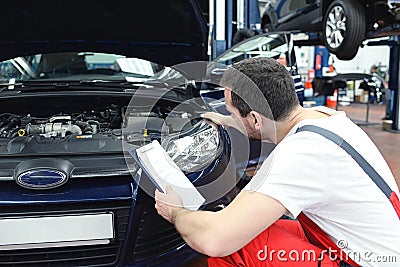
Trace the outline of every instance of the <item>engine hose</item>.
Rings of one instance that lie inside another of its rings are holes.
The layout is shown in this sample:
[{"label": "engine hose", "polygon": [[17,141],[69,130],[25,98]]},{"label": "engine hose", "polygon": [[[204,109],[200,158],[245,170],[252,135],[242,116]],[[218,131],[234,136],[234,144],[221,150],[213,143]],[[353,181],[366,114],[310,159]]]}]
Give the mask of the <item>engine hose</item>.
[{"label": "engine hose", "polygon": [[93,133],[93,129],[91,125],[87,122],[80,121],[76,121],[75,124],[81,128],[83,133],[88,134]]},{"label": "engine hose", "polygon": [[25,130],[21,128],[17,128],[13,130],[7,134],[7,138],[14,138],[18,136],[22,136],[19,133],[19,131],[22,131],[20,130],[24,131],[24,135],[25,134]]},{"label": "engine hose", "polygon": [[82,130],[81,129],[78,125],[71,124],[66,128],[66,132],[68,132],[74,134],[82,134]]}]

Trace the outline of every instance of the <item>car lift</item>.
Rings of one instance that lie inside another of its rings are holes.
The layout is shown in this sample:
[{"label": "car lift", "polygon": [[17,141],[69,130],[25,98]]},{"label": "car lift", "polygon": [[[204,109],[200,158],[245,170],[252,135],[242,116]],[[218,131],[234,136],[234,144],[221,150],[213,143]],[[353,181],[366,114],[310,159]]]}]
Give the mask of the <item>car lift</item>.
[{"label": "car lift", "polygon": [[389,45],[390,49],[389,70],[388,68],[389,76],[389,88],[391,91],[390,111],[389,119],[392,120],[392,127],[388,130],[393,132],[400,133],[400,95],[399,90],[400,80],[400,43],[399,36],[394,36],[389,39],[390,40],[370,41],[366,44],[369,46],[376,46]]},{"label": "car lift", "polygon": [[389,87],[392,91],[391,111],[390,118],[392,121],[392,131],[396,132],[400,132],[400,96],[399,89],[400,81],[399,83],[400,69],[400,45],[399,38],[397,35],[390,48],[389,74]]},{"label": "car lift", "polygon": [[[232,38],[237,29],[244,28],[255,29],[257,24],[260,24],[260,14],[258,0],[209,0],[209,24],[211,31],[211,60],[215,58],[226,50],[232,46]],[[234,27],[236,24],[236,30]]]}]

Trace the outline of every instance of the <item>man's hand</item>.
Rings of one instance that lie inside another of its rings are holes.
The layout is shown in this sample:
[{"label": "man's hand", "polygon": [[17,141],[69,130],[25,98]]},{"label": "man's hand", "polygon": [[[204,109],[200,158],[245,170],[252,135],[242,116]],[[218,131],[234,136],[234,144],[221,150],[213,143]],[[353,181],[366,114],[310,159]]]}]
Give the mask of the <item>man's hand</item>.
[{"label": "man's hand", "polygon": [[234,119],[230,116],[221,114],[214,112],[207,112],[200,115],[203,118],[208,119],[216,124],[228,127],[232,126],[233,120]]},{"label": "man's hand", "polygon": [[165,189],[165,193],[162,193],[156,189],[155,194],[155,198],[156,202],[155,207],[159,215],[160,215],[165,219],[170,222],[174,224],[175,219],[178,213],[186,211],[183,207],[183,202],[181,197],[174,191],[172,189],[168,184]]},{"label": "man's hand", "polygon": [[215,123],[216,124],[221,125],[225,127],[232,127],[238,130],[244,134],[247,135],[247,134],[246,130],[244,126],[240,121],[236,121],[232,116],[220,114],[215,112],[207,112],[200,115],[203,118],[208,119]]}]

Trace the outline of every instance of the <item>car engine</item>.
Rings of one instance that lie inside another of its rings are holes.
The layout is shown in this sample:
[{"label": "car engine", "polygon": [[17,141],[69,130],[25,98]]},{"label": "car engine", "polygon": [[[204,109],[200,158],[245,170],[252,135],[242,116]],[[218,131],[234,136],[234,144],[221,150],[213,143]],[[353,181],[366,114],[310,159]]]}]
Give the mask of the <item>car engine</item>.
[{"label": "car engine", "polygon": [[73,95],[54,95],[50,94],[39,97],[28,97],[24,98],[11,96],[10,99],[5,98],[0,104],[6,112],[0,113],[0,155],[51,155],[105,153],[121,153],[125,144],[133,148],[155,140],[162,142],[166,140],[173,140],[169,142],[164,142],[165,147],[186,136],[191,136],[193,142],[188,142],[188,137],[178,142],[181,149],[183,143],[188,144],[199,142],[208,132],[194,138],[195,134],[208,130],[217,137],[218,133],[215,128],[206,123],[200,123],[204,120],[199,115],[207,110],[203,103],[194,101],[180,102],[162,99],[155,99],[148,96],[139,97],[135,103],[129,103],[131,96],[109,96],[86,94],[80,95],[79,100]]},{"label": "car engine", "polygon": [[81,113],[63,114],[57,114],[47,117],[36,117],[29,114],[21,115],[9,113],[0,114],[0,138],[30,137],[35,136],[50,139],[60,139],[74,136],[78,138],[85,138],[85,136],[98,134],[107,135],[121,136],[121,128],[130,128],[130,135],[125,139],[128,141],[133,141],[137,139],[142,139],[145,130],[150,137],[158,138],[169,133],[178,132],[188,124],[191,125],[190,119],[193,115],[185,111],[180,112],[178,111],[172,112],[164,108],[155,108],[151,111],[146,111],[133,109],[126,113],[126,108],[111,107],[100,111],[85,111]]},{"label": "car engine", "polygon": [[29,114],[21,115],[6,113],[0,114],[0,137],[9,138],[28,136],[33,136],[37,135],[46,138],[64,138],[70,135],[80,135],[95,134],[103,132],[109,132],[121,127],[121,115],[119,111],[108,109],[97,113],[93,112],[88,112],[76,114],[59,114],[48,117],[36,117]]}]

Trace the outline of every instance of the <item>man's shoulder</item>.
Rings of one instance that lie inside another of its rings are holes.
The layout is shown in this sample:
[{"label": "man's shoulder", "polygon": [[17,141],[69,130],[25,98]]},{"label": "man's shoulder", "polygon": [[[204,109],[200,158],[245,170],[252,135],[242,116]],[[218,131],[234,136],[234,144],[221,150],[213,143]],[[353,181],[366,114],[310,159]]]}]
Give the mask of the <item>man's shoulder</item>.
[{"label": "man's shoulder", "polygon": [[[310,125],[319,127],[325,129],[334,133],[341,137],[351,144],[353,139],[357,139],[357,141],[370,141],[370,140],[360,127],[355,124],[343,113],[332,111],[336,114],[329,117],[321,119],[316,119],[304,120],[299,123],[293,127],[289,134],[285,137],[279,145],[284,149],[289,147],[293,149],[294,148],[300,148],[302,149],[307,146],[332,146],[334,143],[323,136],[317,133],[309,131],[305,131],[297,132],[298,129],[303,126]],[[367,138],[360,138],[358,138],[362,136]]]},{"label": "man's shoulder", "polygon": [[[288,164],[293,165],[300,164],[308,166],[314,165],[316,164],[320,166],[322,161],[338,162],[339,158],[348,156],[346,152],[338,147],[335,143],[323,136],[317,133],[308,131],[301,131],[303,132],[294,133],[282,140],[275,149],[275,158],[283,160]],[[312,124],[333,132],[342,137],[348,142],[357,148],[360,146],[365,145],[369,147],[373,145],[368,143],[372,141],[367,137],[361,137],[362,130],[356,126],[348,125],[330,125],[327,127],[323,124]],[[280,163],[277,160],[273,163]],[[312,161],[309,159],[315,159]]]},{"label": "man's shoulder", "polygon": [[316,148],[323,146],[330,145],[329,140],[318,134],[312,132],[304,131],[305,132],[294,133],[288,136],[281,141],[276,147],[277,153],[285,153],[289,152],[294,153],[299,152],[301,153],[309,151],[313,151],[316,149],[321,152],[321,150]]}]

